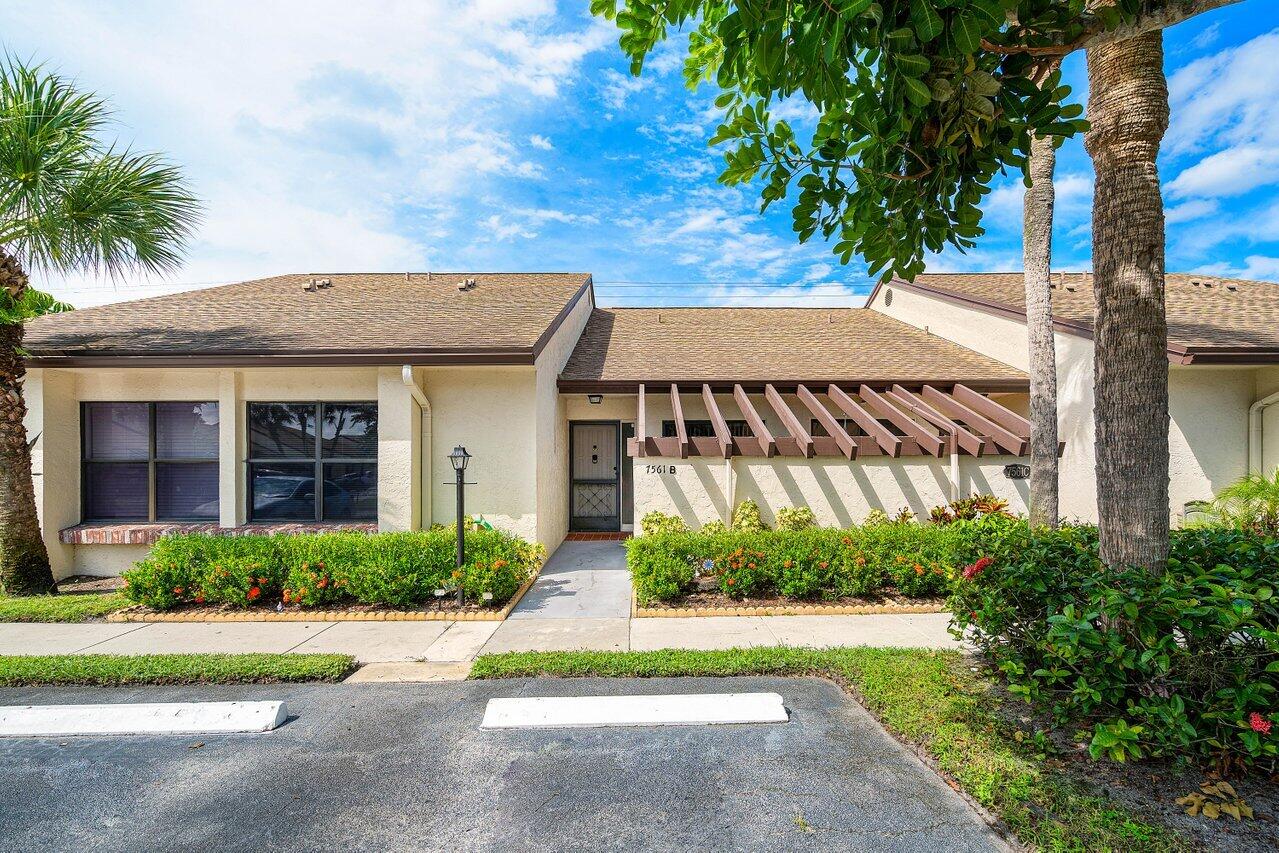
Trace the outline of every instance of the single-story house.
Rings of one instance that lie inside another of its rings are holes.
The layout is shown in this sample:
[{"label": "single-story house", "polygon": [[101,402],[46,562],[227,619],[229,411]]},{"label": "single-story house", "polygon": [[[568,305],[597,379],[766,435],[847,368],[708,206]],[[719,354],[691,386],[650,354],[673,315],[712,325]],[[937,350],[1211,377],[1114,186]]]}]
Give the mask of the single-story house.
[{"label": "single-story house", "polygon": [[[629,532],[652,509],[680,515],[694,525],[728,517],[737,502],[754,498],[768,518],[782,506],[809,506],[823,524],[854,524],[874,509],[919,513],[964,493],[991,492],[1025,510],[1028,436],[1026,349],[1020,275],[929,275],[877,287],[866,308],[600,308],[588,274],[397,273],[283,276],[40,317],[26,328],[30,368],[25,387],[38,509],[57,575],[119,573],[166,530],[416,529],[454,520],[456,484],[447,455],[459,444],[468,449],[466,511],[553,549],[571,532]],[[1169,275],[1174,514],[1247,471],[1250,448],[1261,466],[1279,463],[1279,410],[1261,413],[1256,404],[1279,387],[1279,286]],[[1078,274],[1056,281],[1065,514],[1095,518],[1092,478],[1090,287]]]}]

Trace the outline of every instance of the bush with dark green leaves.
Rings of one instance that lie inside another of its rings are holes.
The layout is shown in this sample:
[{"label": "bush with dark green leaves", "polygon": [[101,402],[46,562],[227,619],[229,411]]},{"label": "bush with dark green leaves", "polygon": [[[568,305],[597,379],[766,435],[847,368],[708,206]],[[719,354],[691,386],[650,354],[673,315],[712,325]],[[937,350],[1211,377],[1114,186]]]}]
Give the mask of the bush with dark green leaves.
[{"label": "bush with dark green leaves", "polygon": [[1199,527],[1173,531],[1166,572],[1107,568],[1099,561],[1096,530],[1086,525],[1031,531],[1023,521],[999,519],[949,525],[948,530],[966,526],[965,563],[950,600],[955,632],[975,643],[1004,675],[1012,692],[1053,715],[1059,722],[1089,729],[1093,755],[1122,760],[1146,756],[1181,757],[1216,764],[1222,771],[1247,765],[1272,774],[1279,764],[1279,686],[1279,541],[1240,529]]},{"label": "bush with dark green leaves", "polygon": [[733,598],[773,597],[812,601],[880,595],[889,585],[908,597],[930,597],[947,593],[958,555],[967,553],[961,525],[938,526],[893,523],[844,529],[810,527],[797,530],[732,531],[723,533],[688,532],[643,536],[628,542],[628,563],[640,602],[677,601],[696,590],[698,577],[712,578],[720,591]]},{"label": "bush with dark green leaves", "polygon": [[341,532],[263,536],[175,535],[159,539],[147,558],[125,573],[125,593],[131,600],[162,611],[184,604],[248,607],[266,605],[328,606],[354,602],[397,607],[412,607],[434,599],[436,590],[461,588],[466,601],[499,607],[510,599],[546,557],[542,547],[497,530],[474,529],[465,533],[466,561],[460,572],[456,566],[456,535],[451,529],[414,532],[371,534]]}]

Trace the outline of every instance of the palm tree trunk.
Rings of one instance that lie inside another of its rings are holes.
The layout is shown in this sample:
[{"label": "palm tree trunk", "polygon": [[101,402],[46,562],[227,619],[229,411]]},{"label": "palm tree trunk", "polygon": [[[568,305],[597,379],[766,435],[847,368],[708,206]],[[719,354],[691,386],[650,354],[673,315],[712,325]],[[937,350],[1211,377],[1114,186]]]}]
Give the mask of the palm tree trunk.
[{"label": "palm tree trunk", "polygon": [[[21,392],[25,368],[20,351],[23,334],[22,324],[0,324],[0,585],[9,595],[25,595],[57,592],[46,547],[41,535],[33,489],[31,457],[24,422],[26,408]],[[0,248],[0,287],[17,299],[27,287],[27,276],[18,261]]]},{"label": "palm tree trunk", "polygon": [[1164,214],[1155,159],[1168,122],[1168,94],[1163,69],[1162,33],[1158,31],[1087,50],[1090,91],[1087,114],[1092,126],[1084,140],[1096,172],[1092,230],[1095,279],[1095,389],[1096,467],[1101,559],[1110,566],[1136,566],[1162,572],[1168,552],[1169,520],[1169,437],[1167,337],[1164,295]]},{"label": "palm tree trunk", "polygon": [[1051,137],[1037,138],[1032,136],[1029,171],[1032,184],[1024,195],[1023,257],[1029,360],[1031,433],[1030,520],[1032,526],[1057,526],[1059,520],[1057,383],[1054,334],[1052,321],[1050,272],[1055,195],[1053,180],[1055,165],[1055,150]]}]

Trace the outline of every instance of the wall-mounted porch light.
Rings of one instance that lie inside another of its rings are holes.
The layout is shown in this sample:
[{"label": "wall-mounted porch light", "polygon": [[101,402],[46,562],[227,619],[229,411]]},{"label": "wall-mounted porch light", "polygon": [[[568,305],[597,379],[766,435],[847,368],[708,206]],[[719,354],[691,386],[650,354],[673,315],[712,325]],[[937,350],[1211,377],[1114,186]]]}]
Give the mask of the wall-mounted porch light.
[{"label": "wall-mounted porch light", "polygon": [[601,404],[603,399],[603,394],[590,394],[587,395],[589,404]]}]

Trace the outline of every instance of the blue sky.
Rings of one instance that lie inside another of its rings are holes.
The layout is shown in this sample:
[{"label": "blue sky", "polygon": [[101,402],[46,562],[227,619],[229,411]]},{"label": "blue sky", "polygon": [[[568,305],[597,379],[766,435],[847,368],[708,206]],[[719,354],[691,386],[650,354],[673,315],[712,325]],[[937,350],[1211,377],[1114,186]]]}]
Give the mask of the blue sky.
[{"label": "blue sky", "polygon": [[[185,167],[208,212],[185,268],[165,281],[42,280],[54,292],[81,306],[279,273],[366,270],[580,270],[595,273],[602,303],[858,304],[869,286],[859,259],[842,268],[823,243],[797,244],[785,205],[760,216],[755,188],[724,188],[715,183],[721,156],[705,144],[717,124],[711,87],[690,94],[679,77],[682,41],[664,46],[638,81],[628,75],[612,25],[588,18],[584,3],[547,0],[370,3],[326,2],[7,2],[0,14],[0,43],[11,53],[40,60],[111,99],[117,110],[119,138],[140,148],[163,151]],[[1160,163],[1168,214],[1168,269],[1279,280],[1279,2],[1248,0],[1168,30],[1165,41],[1173,118]],[[1092,172],[1080,140],[1072,140],[1059,153],[1055,268],[1088,269]],[[986,235],[975,252],[937,256],[931,270],[1019,270],[1021,183],[1013,174],[987,199]],[[1063,69],[1079,100],[1087,97],[1083,56],[1073,56]]]}]

